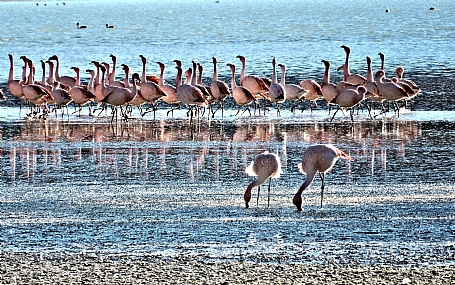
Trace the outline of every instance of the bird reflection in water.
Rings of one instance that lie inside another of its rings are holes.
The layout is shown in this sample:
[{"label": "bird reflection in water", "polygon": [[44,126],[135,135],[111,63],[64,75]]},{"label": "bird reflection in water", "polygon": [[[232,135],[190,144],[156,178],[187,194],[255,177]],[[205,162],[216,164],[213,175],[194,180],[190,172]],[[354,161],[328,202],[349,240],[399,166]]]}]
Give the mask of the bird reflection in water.
[{"label": "bird reflection in water", "polygon": [[[238,121],[211,122],[210,129],[203,125],[195,131],[194,127],[177,121],[139,122],[124,124],[121,132],[113,134],[110,124],[79,124],[49,123],[39,124],[26,122],[8,133],[4,131],[0,139],[10,141],[2,148],[0,165],[5,174],[1,178],[10,180],[25,179],[63,179],[68,171],[78,179],[83,180],[94,175],[120,180],[125,176],[130,176],[154,179],[160,176],[171,179],[172,175],[190,178],[195,181],[200,177],[210,173],[221,179],[226,176],[245,176],[244,169],[258,152],[267,150],[278,154],[282,160],[285,175],[290,172],[297,172],[296,164],[303,148],[313,144],[333,144],[341,147],[359,163],[366,162],[365,168],[374,176],[379,166],[381,175],[386,175],[388,154],[392,153],[403,159],[406,155],[406,143],[420,136],[420,127],[417,122],[387,121],[360,122],[352,124],[339,124],[335,125],[320,123],[296,124],[280,124],[268,121],[262,124]],[[347,169],[348,173],[355,170]]]}]

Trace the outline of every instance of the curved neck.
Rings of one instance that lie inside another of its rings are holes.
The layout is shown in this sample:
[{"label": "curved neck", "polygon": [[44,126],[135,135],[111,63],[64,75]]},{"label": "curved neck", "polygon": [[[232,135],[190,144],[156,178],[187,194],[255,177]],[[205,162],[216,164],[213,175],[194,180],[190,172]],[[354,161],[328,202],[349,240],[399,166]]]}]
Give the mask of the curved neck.
[{"label": "curved neck", "polygon": [[53,84],[55,80],[54,79],[54,63],[50,61],[49,62],[49,73],[48,84],[51,85]]},{"label": "curved neck", "polygon": [[272,83],[277,83],[277,77],[276,68],[276,64],[275,60],[273,60],[272,65],[273,72],[272,75]]},{"label": "curved neck", "polygon": [[322,85],[325,85],[330,83],[330,64],[326,63],[325,64],[325,70],[324,75],[322,81]]},{"label": "curved neck", "polygon": [[10,67],[8,81],[9,82],[13,80],[14,80],[14,59],[11,55],[10,57]]},{"label": "curved neck", "polygon": [[371,82],[374,81],[373,77],[373,73],[371,65],[371,62],[368,61],[367,64],[367,82]]},{"label": "curved neck", "polygon": [[[125,68],[125,78],[124,80],[125,88],[131,88],[131,86],[129,80],[129,75],[130,73],[129,68]],[[134,78],[132,83],[133,85],[133,89],[135,85],[135,79]]]},{"label": "curved neck", "polygon": [[242,82],[245,76],[246,68],[246,61],[244,60],[240,61],[242,62],[242,67],[240,77],[240,79]]},{"label": "curved neck", "polygon": [[80,71],[79,69],[75,69],[76,77],[76,81],[75,86],[79,86],[81,85],[80,80]]},{"label": "curved neck", "polygon": [[181,67],[177,67],[177,73],[175,82],[176,86],[177,89],[181,84],[182,82],[182,71]]},{"label": "curved neck", "polygon": [[231,83],[231,87],[233,91],[236,87],[235,76],[235,67],[231,67],[232,78]]},{"label": "curved neck", "polygon": [[304,182],[296,194],[297,195],[301,196],[302,192],[312,183],[316,174],[316,171],[311,171],[313,172],[306,173],[305,181]]},{"label": "curved neck", "polygon": [[164,71],[165,67],[164,65],[160,65],[160,73],[159,82],[159,86],[163,86],[164,84]]},{"label": "curved neck", "polygon": [[286,69],[284,65],[282,65],[281,68],[282,74],[281,78],[281,82],[280,82],[284,87],[285,83],[285,79]]},{"label": "curved neck", "polygon": [[94,72],[90,72],[91,77],[89,82],[87,86],[87,89],[89,89],[93,87],[95,77],[95,73]]},{"label": "curved neck", "polygon": [[146,75],[146,62],[147,61],[143,60],[142,75],[142,82],[145,82],[143,83],[147,82]]},{"label": "curved neck", "polygon": [[346,50],[346,57],[343,71],[344,77],[344,81],[346,81],[348,76],[350,75],[349,59],[349,55],[350,55],[349,51]]},{"label": "curved neck", "polygon": [[41,62],[42,66],[42,84],[45,85],[46,85],[46,67],[44,62]]},{"label": "curved neck", "polygon": [[109,80],[110,82],[114,82],[115,81],[116,71],[116,59],[114,58],[112,58],[113,64],[111,73],[109,75]]},{"label": "curved neck", "polygon": [[197,84],[202,85],[202,76],[203,70],[202,66],[199,66],[198,69],[199,72],[197,80]]},{"label": "curved neck", "polygon": [[58,80],[60,78],[59,67],[59,60],[57,57],[56,62],[55,78]]},{"label": "curved neck", "polygon": [[191,80],[191,85],[194,85],[192,86],[196,85],[196,71],[197,69],[196,64],[193,60],[193,72]]},{"label": "curved neck", "polygon": [[213,61],[214,67],[213,72],[212,81],[216,81],[218,80],[217,71],[217,64],[216,60]]}]

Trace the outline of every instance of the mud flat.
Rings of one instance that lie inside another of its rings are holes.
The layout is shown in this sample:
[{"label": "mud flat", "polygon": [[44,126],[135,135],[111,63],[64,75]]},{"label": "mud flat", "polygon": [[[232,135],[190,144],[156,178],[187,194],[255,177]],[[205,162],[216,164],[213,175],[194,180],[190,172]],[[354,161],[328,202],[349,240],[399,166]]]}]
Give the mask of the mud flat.
[{"label": "mud flat", "polygon": [[138,257],[123,255],[97,256],[83,254],[69,255],[52,255],[22,254],[1,253],[0,258],[0,284],[452,284],[455,280],[455,266],[438,266],[418,268],[397,268],[386,266],[347,266],[295,264],[279,264],[236,262],[207,262],[200,258],[148,256]]}]

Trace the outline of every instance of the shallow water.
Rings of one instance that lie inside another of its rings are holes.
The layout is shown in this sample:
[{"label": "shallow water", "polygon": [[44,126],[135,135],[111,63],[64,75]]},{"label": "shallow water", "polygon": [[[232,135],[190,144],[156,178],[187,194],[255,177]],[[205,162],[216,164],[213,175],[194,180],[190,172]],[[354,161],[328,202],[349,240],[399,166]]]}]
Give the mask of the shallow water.
[{"label": "shallow water", "polygon": [[[452,170],[455,166],[454,151],[447,143],[455,137],[453,112],[427,115],[434,112],[417,112],[378,119],[329,123],[326,113],[316,111],[312,118],[284,113],[281,119],[260,117],[232,119],[230,109],[225,118],[211,120],[203,119],[190,125],[187,119],[132,120],[127,123],[109,124],[109,117],[96,121],[84,119],[69,122],[52,119],[42,122],[35,120],[5,120],[0,125],[1,141],[0,158],[1,173],[0,184],[0,249],[7,252],[89,253],[96,255],[112,254],[151,255],[191,255],[210,260],[239,260],[257,262],[342,264],[412,266],[451,264],[455,261],[454,194]],[[323,208],[319,209],[320,197],[320,181],[317,177],[304,194],[303,213],[296,212],[291,200],[305,177],[296,170],[304,148],[315,143],[333,143],[356,159],[351,164],[341,159],[328,175]],[[257,154],[265,150],[278,153],[282,160],[284,174],[272,183],[270,204],[267,208],[267,191],[264,185],[257,206],[255,189],[250,209],[244,209],[243,193],[253,178],[245,175],[244,170]]]}]

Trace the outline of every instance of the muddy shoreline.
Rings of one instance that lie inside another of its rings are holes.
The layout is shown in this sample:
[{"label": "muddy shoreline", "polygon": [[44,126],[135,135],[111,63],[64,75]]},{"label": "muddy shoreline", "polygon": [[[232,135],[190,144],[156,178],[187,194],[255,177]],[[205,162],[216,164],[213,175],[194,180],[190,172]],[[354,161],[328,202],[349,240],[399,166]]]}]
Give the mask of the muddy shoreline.
[{"label": "muddy shoreline", "polygon": [[413,268],[400,268],[389,266],[346,266],[307,264],[283,264],[253,263],[233,261],[208,262],[202,259],[183,256],[177,257],[147,256],[140,257],[123,255],[100,256],[83,254],[65,256],[61,254],[55,255],[21,254],[0,253],[0,284],[173,284],[452,284],[455,280],[455,268],[451,266],[437,266]]}]

